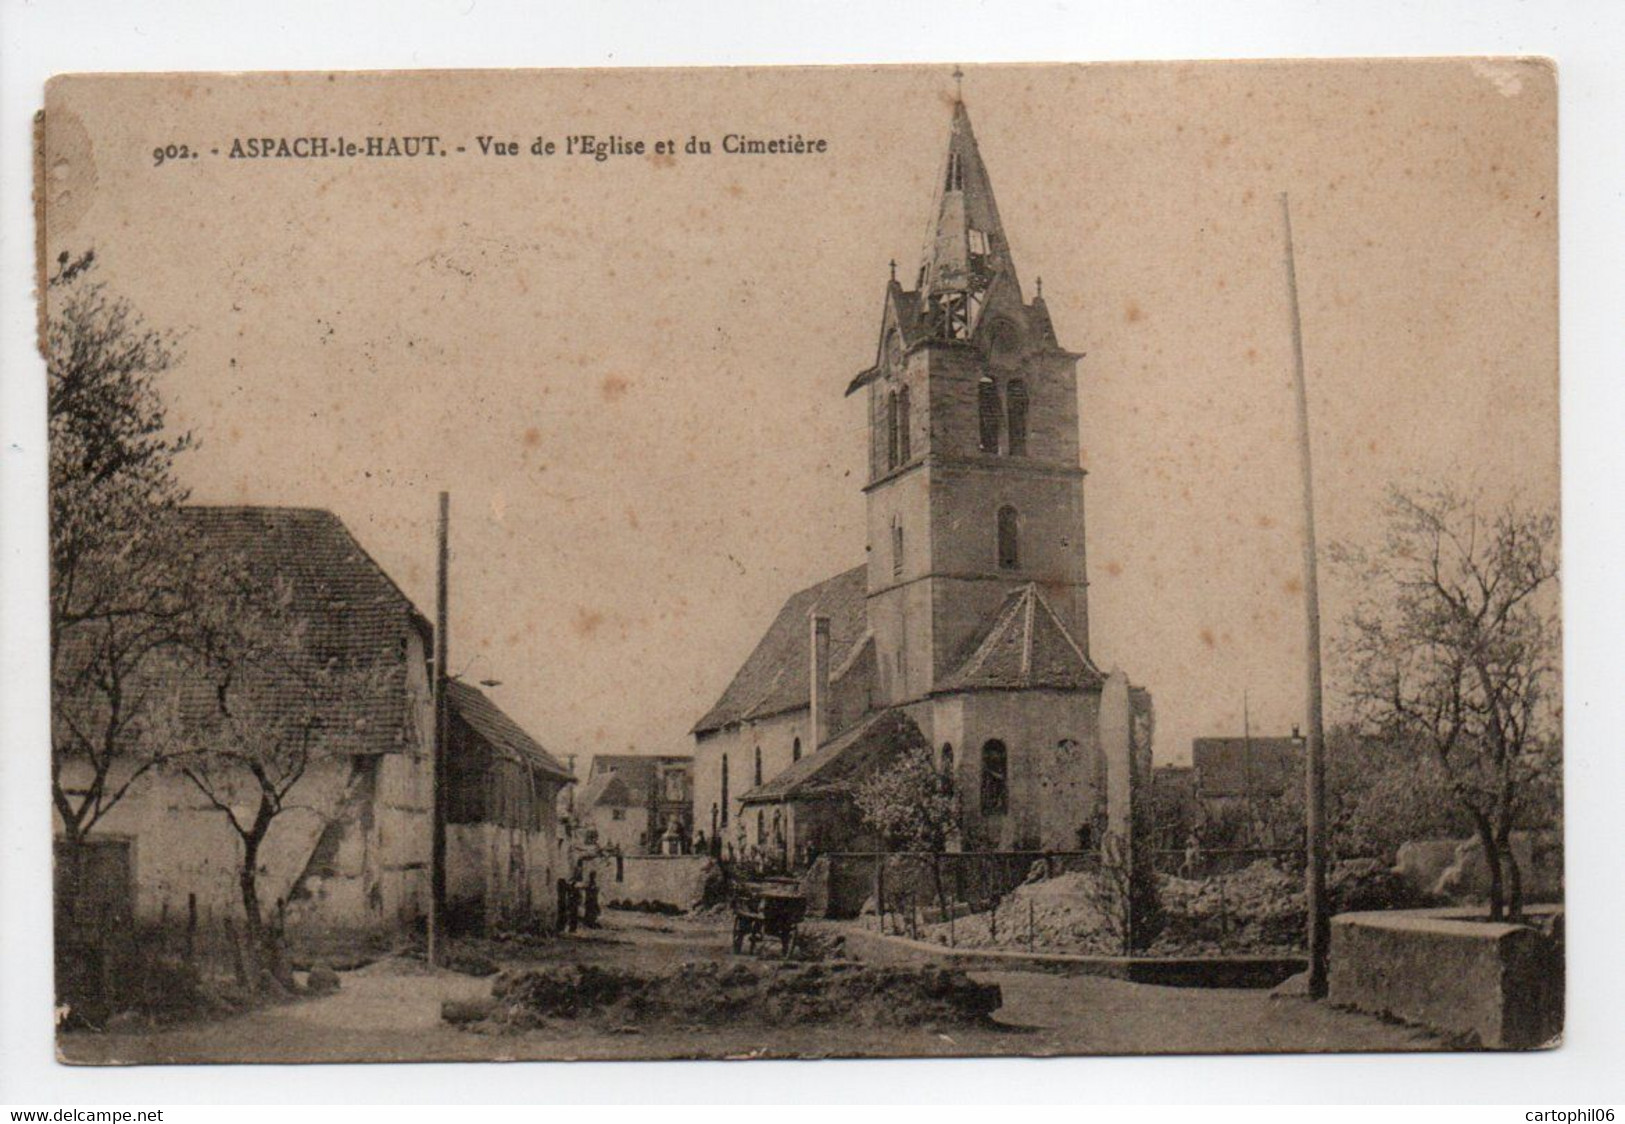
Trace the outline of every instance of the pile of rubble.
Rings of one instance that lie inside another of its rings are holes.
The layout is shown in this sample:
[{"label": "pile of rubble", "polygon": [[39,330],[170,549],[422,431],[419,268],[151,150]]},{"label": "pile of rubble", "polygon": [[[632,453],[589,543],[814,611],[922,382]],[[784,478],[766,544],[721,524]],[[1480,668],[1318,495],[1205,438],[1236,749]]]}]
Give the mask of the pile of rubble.
[{"label": "pile of rubble", "polygon": [[1153,955],[1216,955],[1224,953],[1285,954],[1301,946],[1305,930],[1305,902],[1302,877],[1287,873],[1271,862],[1261,860],[1239,871],[1203,879],[1164,877],[1159,880],[1159,899],[1164,925],[1149,951]]},{"label": "pile of rubble", "polygon": [[685,964],[668,970],[626,969],[580,964],[505,972],[495,982],[489,1004],[450,1004],[444,1011],[445,1019],[487,1032],[540,1028],[555,1020],[594,1020],[613,1026],[661,1024],[787,1026],[808,1023],[893,1026],[956,1025],[984,1022],[1003,1001],[998,986],[973,982],[964,972],[934,967],[891,967],[842,962],[765,964],[715,961]]},{"label": "pile of rubble", "polygon": [[[1301,878],[1262,860],[1238,872],[1197,880],[1159,876],[1159,903],[1163,914],[1160,933],[1148,953],[1161,956],[1217,955],[1223,953],[1272,954],[1290,952],[1301,944],[1305,917]],[[1080,872],[1027,882],[998,901],[997,908],[918,928],[919,938],[943,945],[1108,955],[1122,952],[1120,912],[1113,887],[1098,873]]]},{"label": "pile of rubble", "polygon": [[1099,874],[1075,872],[1023,884],[999,901],[996,908],[920,927],[919,938],[939,944],[971,948],[1035,948],[1040,950],[1103,954],[1119,951],[1120,943],[1111,916],[1109,893]]}]

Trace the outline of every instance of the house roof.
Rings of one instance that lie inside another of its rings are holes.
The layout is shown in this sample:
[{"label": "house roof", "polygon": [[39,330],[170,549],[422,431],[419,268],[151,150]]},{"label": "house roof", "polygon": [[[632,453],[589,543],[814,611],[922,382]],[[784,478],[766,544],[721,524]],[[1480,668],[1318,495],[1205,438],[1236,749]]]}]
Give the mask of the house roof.
[{"label": "house roof", "polygon": [[447,679],[447,703],[476,733],[496,750],[512,758],[526,762],[536,769],[569,784],[576,780],[569,770],[519,726],[478,688],[455,679]]},{"label": "house roof", "polygon": [[606,771],[590,778],[577,800],[578,806],[585,808],[601,806],[630,808],[643,806],[645,802],[634,797],[621,774]]},{"label": "house roof", "polygon": [[652,795],[660,793],[660,765],[692,764],[692,755],[601,754],[593,756],[589,774],[593,778],[612,772],[621,778],[632,801],[639,804],[648,802]]},{"label": "house roof", "polygon": [[771,803],[795,799],[817,799],[849,794],[853,787],[877,768],[910,746],[927,744],[917,724],[902,709],[890,708],[872,714],[815,752],[794,763],[767,782],[744,793],[740,799],[744,804]]},{"label": "house roof", "polygon": [[1055,689],[1072,690],[1101,688],[1105,678],[1071,636],[1035,584],[1030,583],[1010,593],[960,666],[942,680],[937,691]]},{"label": "house roof", "polygon": [[1193,765],[1197,794],[1203,797],[1246,796],[1277,796],[1284,792],[1304,749],[1304,741],[1289,737],[1210,737],[1193,739]]},{"label": "house roof", "polygon": [[420,739],[415,700],[408,686],[405,658],[407,630],[415,630],[427,643],[429,623],[333,513],[321,509],[188,506],[176,511],[177,542],[192,565],[241,565],[257,584],[276,580],[286,584],[288,614],[306,627],[298,661],[315,670],[339,658],[348,666],[380,669],[378,684],[366,693],[339,691],[329,704],[343,712],[322,714],[324,725],[343,730],[356,753],[388,753],[416,745]]},{"label": "house roof", "polygon": [[859,566],[791,595],[757,645],[713,707],[693,726],[692,734],[704,733],[747,720],[758,719],[808,706],[810,694],[809,616],[815,611],[830,618],[831,667],[842,667],[853,648],[866,636],[866,566]]}]

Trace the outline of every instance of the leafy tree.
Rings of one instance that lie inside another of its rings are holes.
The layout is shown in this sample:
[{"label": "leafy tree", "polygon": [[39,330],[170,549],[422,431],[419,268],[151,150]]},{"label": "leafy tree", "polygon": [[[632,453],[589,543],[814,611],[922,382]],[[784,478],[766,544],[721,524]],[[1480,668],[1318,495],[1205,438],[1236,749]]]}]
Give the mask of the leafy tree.
[{"label": "leafy tree", "polygon": [[1554,513],[1528,510],[1511,503],[1486,513],[1478,500],[1447,490],[1411,495],[1396,490],[1389,495],[1385,539],[1372,549],[1341,547],[1336,556],[1363,593],[1348,622],[1342,650],[1351,669],[1349,691],[1361,719],[1394,745],[1413,747],[1430,757],[1445,788],[1473,826],[1484,851],[1489,872],[1491,917],[1519,914],[1522,904],[1521,873],[1510,847],[1510,832],[1539,816],[1553,816],[1561,754],[1557,602],[1557,519]]},{"label": "leafy tree", "polygon": [[132,306],[95,280],[93,251],[76,258],[63,253],[47,283],[42,343],[48,370],[51,667],[53,694],[52,765],[53,803],[74,860],[83,839],[163,756],[167,748],[153,732],[152,715],[160,683],[153,678],[153,658],[183,630],[193,602],[169,544],[168,519],[187,495],[172,473],[174,458],[190,446],[190,436],[170,434],[155,380],[175,362],[174,338],[146,326]]},{"label": "leafy tree", "polygon": [[958,805],[951,778],[938,769],[930,745],[914,743],[897,755],[889,766],[859,783],[853,797],[865,825],[874,831],[888,849],[943,852],[958,823]]}]

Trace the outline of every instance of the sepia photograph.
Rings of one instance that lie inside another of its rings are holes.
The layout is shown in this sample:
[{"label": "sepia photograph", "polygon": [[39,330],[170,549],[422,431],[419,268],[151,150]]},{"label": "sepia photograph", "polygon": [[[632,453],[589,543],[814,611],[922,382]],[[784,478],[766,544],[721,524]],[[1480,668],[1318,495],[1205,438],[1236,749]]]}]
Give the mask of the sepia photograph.
[{"label": "sepia photograph", "polygon": [[39,345],[48,382],[50,785],[56,1050],[66,1065],[1543,1051],[1563,1043],[1566,988],[1558,338],[1557,83],[1548,58],[57,75],[35,124]]}]

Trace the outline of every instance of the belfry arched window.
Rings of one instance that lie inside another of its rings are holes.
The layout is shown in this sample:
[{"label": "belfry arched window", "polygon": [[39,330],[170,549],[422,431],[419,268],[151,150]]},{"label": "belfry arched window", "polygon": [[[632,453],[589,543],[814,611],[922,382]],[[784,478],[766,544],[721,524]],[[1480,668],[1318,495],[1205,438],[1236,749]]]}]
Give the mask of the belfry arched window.
[{"label": "belfry arched window", "polygon": [[981,782],[980,789],[982,814],[987,816],[1004,814],[1008,808],[1008,758],[1006,745],[997,739],[986,742],[982,748],[981,761]]},{"label": "belfry arched window", "polygon": [[1000,425],[1002,412],[998,387],[992,379],[984,378],[978,384],[979,447],[983,453],[997,454],[999,450]]},{"label": "belfry arched window", "polygon": [[1007,505],[1000,508],[997,514],[997,557],[999,569],[1018,569],[1020,565],[1019,532],[1019,515],[1013,507]]},{"label": "belfry arched window", "polygon": [[800,737],[794,737],[792,747],[792,762],[801,760],[802,752],[802,746]]},{"label": "belfry arched window", "polygon": [[756,746],[754,754],[754,784],[760,786],[763,782],[763,764],[761,746]]},{"label": "belfry arched window", "polygon": [[1009,454],[1013,456],[1026,456],[1027,437],[1028,395],[1024,383],[1020,380],[1012,380],[1008,385],[1006,393],[1007,417],[1007,437]]},{"label": "belfry arched window", "polygon": [[899,463],[899,398],[897,392],[893,391],[887,395],[886,420],[887,442],[887,469],[895,469]]},{"label": "belfry arched window", "polygon": [[908,386],[903,386],[897,394],[896,428],[897,464],[906,464],[911,460],[910,419],[910,392]]}]

